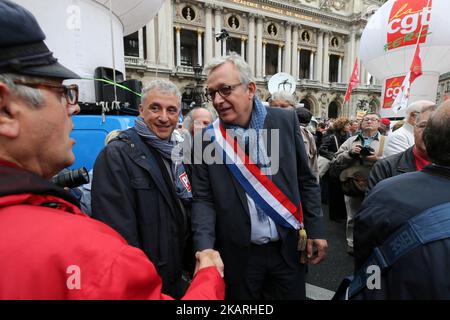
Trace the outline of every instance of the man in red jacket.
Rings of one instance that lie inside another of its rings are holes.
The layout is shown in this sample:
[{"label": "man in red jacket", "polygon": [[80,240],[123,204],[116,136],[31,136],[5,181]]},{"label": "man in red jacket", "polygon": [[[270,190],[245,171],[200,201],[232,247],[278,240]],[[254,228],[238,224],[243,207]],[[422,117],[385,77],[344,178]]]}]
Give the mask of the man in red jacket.
[{"label": "man in red jacket", "polygon": [[[76,74],[59,64],[44,43],[45,36],[31,13],[21,7],[5,0],[0,2],[0,147],[0,299],[170,299],[170,297],[161,293],[161,280],[152,264],[141,250],[128,245],[118,233],[104,224],[91,219],[80,211],[74,198],[62,189],[48,182],[49,178],[74,161],[72,150],[74,142],[69,136],[73,126],[70,116],[79,112],[77,85],[62,85],[64,79],[79,78]],[[197,272],[183,299],[224,299],[224,283],[221,277],[223,266],[219,253],[211,249],[197,252]]]}]

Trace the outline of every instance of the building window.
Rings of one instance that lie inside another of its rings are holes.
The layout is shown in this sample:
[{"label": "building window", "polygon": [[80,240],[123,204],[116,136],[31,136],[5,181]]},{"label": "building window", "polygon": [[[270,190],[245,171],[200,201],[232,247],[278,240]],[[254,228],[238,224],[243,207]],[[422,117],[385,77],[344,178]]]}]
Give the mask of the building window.
[{"label": "building window", "polygon": [[273,75],[277,73],[278,65],[278,45],[272,44],[270,44],[270,43],[266,45],[266,61],[265,70],[266,75]]},{"label": "building window", "polygon": [[328,117],[329,119],[333,118],[334,119],[338,118],[339,112],[338,104],[334,101],[333,101],[329,104],[328,109]]},{"label": "building window", "polygon": [[229,27],[233,29],[239,29],[240,23],[239,24],[239,19],[234,15],[233,15],[229,17],[228,22]]},{"label": "building window", "polygon": [[[180,62],[182,66],[193,66],[198,63],[198,53],[197,32],[185,29],[180,29],[180,52],[181,50]],[[175,56],[176,54],[176,39],[174,44]]]},{"label": "building window", "polygon": [[182,9],[182,14],[183,18],[187,20],[187,21],[191,21],[195,19],[195,11],[189,6],[187,6]]},{"label": "building window", "polygon": [[299,74],[299,78],[304,79],[309,79],[310,77],[310,66],[311,50],[303,50],[303,48],[300,52],[300,64],[299,69],[300,67]]},{"label": "building window", "polygon": [[239,38],[230,37],[223,41],[226,41],[226,48],[227,54],[232,53],[230,52],[235,52],[242,56],[243,53],[241,51],[241,39]]},{"label": "building window", "polygon": [[334,54],[330,55],[329,70],[329,82],[338,82],[339,80],[338,72],[339,70],[339,56],[337,55],[332,55]]},{"label": "building window", "polygon": [[134,33],[129,35],[125,37],[124,38],[124,52],[125,56],[139,57],[139,50],[138,31]]},{"label": "building window", "polygon": [[275,24],[272,23],[268,25],[267,30],[268,34],[273,37],[275,37],[277,34],[277,26],[276,28]]}]

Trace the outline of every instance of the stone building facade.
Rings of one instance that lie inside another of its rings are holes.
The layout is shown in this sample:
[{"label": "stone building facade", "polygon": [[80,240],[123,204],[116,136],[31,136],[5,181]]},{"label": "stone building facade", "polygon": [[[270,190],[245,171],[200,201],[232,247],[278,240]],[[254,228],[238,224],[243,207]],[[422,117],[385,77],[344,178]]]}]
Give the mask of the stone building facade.
[{"label": "stone building facade", "polygon": [[359,109],[378,111],[380,106],[381,85],[359,64],[360,85],[354,88],[349,106],[343,104],[346,89],[355,59],[358,55],[360,38],[368,18],[383,4],[384,0],[288,0],[280,1],[258,0],[220,0],[166,0],[155,18],[138,32],[124,38],[127,78],[141,79],[144,84],[156,77],[167,78],[177,84],[183,94],[183,106],[185,111],[192,107],[195,93],[200,91],[206,75],[195,73],[194,66],[202,66],[213,57],[234,51],[242,55],[250,65],[257,80],[258,96],[265,101],[269,99],[268,81],[275,73],[284,72],[291,74],[297,82],[295,94],[298,100],[311,110],[314,116],[320,119],[342,116],[355,117]]}]

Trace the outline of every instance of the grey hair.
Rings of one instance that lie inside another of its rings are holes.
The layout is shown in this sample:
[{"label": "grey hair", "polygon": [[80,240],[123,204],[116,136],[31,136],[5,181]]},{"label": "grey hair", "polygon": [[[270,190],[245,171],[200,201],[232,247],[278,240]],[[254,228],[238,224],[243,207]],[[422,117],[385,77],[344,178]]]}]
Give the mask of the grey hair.
[{"label": "grey hair", "polygon": [[181,107],[181,93],[175,84],[168,80],[162,79],[151,80],[150,82],[142,91],[141,101],[142,105],[145,101],[147,94],[152,90],[156,90],[161,91],[165,93],[173,94],[177,97],[179,110]]},{"label": "grey hair", "polygon": [[184,119],[183,123],[183,127],[189,131],[191,131],[193,125],[193,121],[192,121],[195,110],[196,111],[200,109],[204,109],[208,111],[210,113],[212,121],[214,122],[217,117],[216,113],[214,112],[210,109],[206,107],[198,107],[196,108],[195,108],[190,111],[189,112]]},{"label": "grey hair", "polygon": [[42,105],[44,101],[44,97],[39,89],[33,88],[23,85],[15,84],[14,81],[18,81],[34,83],[38,83],[44,80],[41,78],[21,75],[10,73],[6,73],[4,74],[0,74],[0,81],[8,86],[12,90],[14,94],[21,98],[25,100],[33,106],[38,106]]},{"label": "grey hair", "polygon": [[274,93],[273,93],[269,100],[269,104],[275,100],[283,100],[287,101],[290,105],[294,107],[296,104],[296,100],[294,96],[288,92],[286,91],[278,91]]},{"label": "grey hair", "polygon": [[412,103],[407,107],[405,111],[406,115],[406,119],[409,120],[410,116],[410,114],[414,112],[419,113],[421,112],[423,108],[431,106],[435,106],[435,103],[427,100],[420,100]]},{"label": "grey hair", "polygon": [[434,104],[432,105],[430,105],[423,107],[418,116],[416,120],[416,123],[420,122],[420,119],[423,114],[427,112],[434,112],[437,108],[438,106]]},{"label": "grey hair", "polygon": [[231,63],[237,68],[240,75],[240,80],[245,86],[251,82],[256,82],[252,74],[250,67],[240,55],[232,51],[228,56],[222,56],[214,58],[205,66],[205,72],[208,74],[215,69],[226,63]]}]

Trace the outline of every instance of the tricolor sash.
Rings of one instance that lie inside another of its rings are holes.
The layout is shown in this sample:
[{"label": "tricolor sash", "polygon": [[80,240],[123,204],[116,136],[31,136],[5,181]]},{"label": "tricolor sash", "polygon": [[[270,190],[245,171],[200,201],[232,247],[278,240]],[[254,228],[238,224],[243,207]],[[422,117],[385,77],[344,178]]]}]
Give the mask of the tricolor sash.
[{"label": "tricolor sash", "polygon": [[233,175],[248,194],[263,211],[276,223],[284,227],[298,230],[303,228],[303,216],[301,204],[298,209],[287,197],[261,170],[257,165],[252,162],[248,156],[238,145],[237,140],[228,135],[221,122],[217,119],[212,125],[208,131],[211,136],[212,140],[216,143],[217,151],[222,154],[224,162],[230,170]]}]

